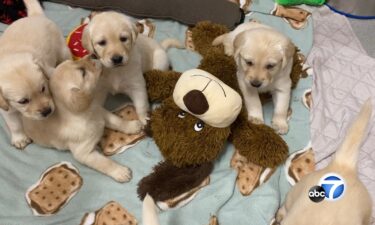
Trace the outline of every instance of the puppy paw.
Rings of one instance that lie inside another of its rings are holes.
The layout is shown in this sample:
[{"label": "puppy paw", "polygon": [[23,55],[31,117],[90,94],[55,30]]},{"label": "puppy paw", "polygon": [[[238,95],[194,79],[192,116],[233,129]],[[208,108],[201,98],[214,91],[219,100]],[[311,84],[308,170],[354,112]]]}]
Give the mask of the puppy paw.
[{"label": "puppy paw", "polygon": [[264,124],[264,120],[260,118],[252,117],[254,116],[249,116],[248,120],[252,123],[255,124]]},{"label": "puppy paw", "polygon": [[128,167],[122,166],[118,166],[112,171],[111,171],[109,175],[114,179],[119,182],[123,183],[125,182],[129,182],[131,180],[132,176],[132,172]]},{"label": "puppy paw", "polygon": [[31,143],[33,141],[30,138],[23,134],[16,134],[18,135],[13,135],[12,138],[12,142],[11,140],[12,145],[18,149],[24,149],[27,145]]},{"label": "puppy paw", "polygon": [[127,134],[137,134],[141,132],[144,127],[144,124],[139,120],[133,120],[129,121],[126,121],[123,127],[122,133],[123,132]]},{"label": "puppy paw", "polygon": [[277,133],[282,135],[287,133],[289,129],[289,128],[288,124],[286,120],[278,119],[274,119],[272,122],[272,127]]}]

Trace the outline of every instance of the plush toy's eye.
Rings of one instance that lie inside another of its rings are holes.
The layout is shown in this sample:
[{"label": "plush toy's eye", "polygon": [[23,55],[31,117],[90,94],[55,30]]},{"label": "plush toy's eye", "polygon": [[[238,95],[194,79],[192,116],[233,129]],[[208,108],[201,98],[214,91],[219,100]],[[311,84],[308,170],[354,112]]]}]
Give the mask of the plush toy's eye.
[{"label": "plush toy's eye", "polygon": [[178,113],[178,117],[181,118],[185,118],[186,114],[186,112],[182,111]]},{"label": "plush toy's eye", "polygon": [[204,127],[204,123],[201,121],[197,122],[194,126],[194,130],[198,132],[202,130]]}]

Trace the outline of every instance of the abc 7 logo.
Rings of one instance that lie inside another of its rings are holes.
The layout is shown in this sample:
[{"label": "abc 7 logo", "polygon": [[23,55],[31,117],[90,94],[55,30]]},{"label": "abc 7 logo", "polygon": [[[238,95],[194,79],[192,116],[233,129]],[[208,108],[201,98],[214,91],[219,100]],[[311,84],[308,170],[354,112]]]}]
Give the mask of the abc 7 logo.
[{"label": "abc 7 logo", "polygon": [[328,200],[333,201],[340,199],[343,196],[345,188],[345,184],[343,179],[340,176],[336,175],[329,174],[329,175],[324,176],[321,180],[319,185],[314,186],[309,190],[308,195],[311,201],[316,202],[320,202],[324,200]]}]

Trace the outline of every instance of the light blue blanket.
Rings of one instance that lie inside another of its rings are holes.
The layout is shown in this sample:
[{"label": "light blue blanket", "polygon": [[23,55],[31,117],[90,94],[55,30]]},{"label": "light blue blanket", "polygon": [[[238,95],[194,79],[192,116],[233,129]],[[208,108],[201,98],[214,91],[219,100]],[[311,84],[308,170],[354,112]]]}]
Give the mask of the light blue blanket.
[{"label": "light blue blanket", "polygon": [[[152,167],[163,159],[154,142],[151,138],[146,138],[134,147],[121,154],[111,157],[115,160],[130,167],[133,172],[133,178],[130,183],[121,184],[114,181],[110,178],[86,167],[74,160],[71,154],[42,148],[34,144],[29,145],[23,152],[11,147],[5,122],[0,119],[0,225],[34,225],[61,224],[72,225],[79,224],[84,214],[99,209],[107,202],[114,200],[120,203],[142,223],[141,213],[142,205],[136,194],[137,184],[141,178],[149,174]],[[183,208],[160,213],[161,225],[200,225],[207,224],[211,215],[218,215],[221,225],[268,225],[289,187],[282,167],[278,168],[270,180],[258,188],[249,197],[243,197],[236,187],[236,172],[230,168],[230,162],[233,152],[233,146],[228,144],[223,154],[217,162],[209,185],[201,190],[194,200]],[[78,168],[83,179],[83,185],[81,189],[62,210],[55,215],[47,217],[40,217],[34,216],[25,199],[26,190],[38,180],[43,171],[52,165],[62,161],[68,161]],[[309,111],[301,104],[301,97],[304,91],[311,87],[311,77],[300,81],[297,88],[293,92],[291,107],[293,112],[290,122],[290,131],[284,138],[288,144],[291,152],[301,149],[309,142]],[[252,9],[260,11],[246,16],[246,21],[253,18],[270,25],[290,36],[303,53],[307,54],[312,44],[312,29],[310,19],[304,29],[296,31],[281,18],[268,15],[273,7],[273,2],[262,1],[261,5],[256,5],[261,1],[255,1]],[[80,9],[70,9],[65,6],[49,3],[44,3],[48,17],[56,21],[66,35],[76,26],[80,23],[80,19],[88,15],[88,11]],[[178,71],[183,71],[198,66],[201,57],[191,51],[171,49],[169,53],[174,69]],[[153,20],[157,26],[156,39],[161,40],[167,37],[174,37],[184,41],[186,27],[176,22]],[[267,104],[265,108],[265,117],[268,125],[272,114],[272,104]],[[121,96],[108,102],[108,108],[114,108],[124,98]],[[4,30],[5,26],[1,25],[0,29]]]}]

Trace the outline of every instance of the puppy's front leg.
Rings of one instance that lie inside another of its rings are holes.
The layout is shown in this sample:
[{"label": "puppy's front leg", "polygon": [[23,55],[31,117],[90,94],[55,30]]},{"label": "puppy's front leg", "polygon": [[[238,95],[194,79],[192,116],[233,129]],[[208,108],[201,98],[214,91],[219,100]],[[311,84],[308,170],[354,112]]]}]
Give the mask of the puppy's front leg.
[{"label": "puppy's front leg", "polygon": [[2,115],[9,129],[11,137],[11,144],[17,148],[20,149],[24,149],[27,145],[31,143],[32,141],[24,132],[22,123],[21,116],[19,112],[13,111],[4,111],[0,109]]},{"label": "puppy's front leg", "polygon": [[[147,94],[146,85],[138,85],[135,87],[133,86],[126,90],[126,94],[130,97],[134,105],[139,119],[142,123],[143,125],[147,125],[147,121],[149,120],[148,113],[150,108]],[[142,74],[139,75],[143,78]],[[145,84],[144,80],[143,81]]]},{"label": "puppy's front leg", "polygon": [[262,106],[257,89],[256,89],[252,87],[247,87],[243,82],[239,82],[239,85],[241,90],[243,94],[246,107],[248,114],[248,120],[253,123],[258,124],[263,124],[264,122],[263,115]]},{"label": "puppy's front leg", "polygon": [[104,117],[105,121],[105,127],[122,132],[128,134],[135,134],[140,132],[143,126],[142,122],[138,120],[135,120],[127,121],[110,112],[103,108],[102,109],[102,113]]},{"label": "puppy's front leg", "polygon": [[132,174],[131,170],[127,167],[121,165],[99,153],[95,148],[94,142],[89,142],[91,143],[83,144],[83,143],[78,146],[71,148],[74,158],[81,163],[100,172],[109,176],[119,182],[127,182],[131,180]]},{"label": "puppy's front leg", "polygon": [[287,113],[288,113],[291,90],[290,88],[284,88],[286,89],[277,90],[274,92],[272,96],[274,104],[274,113],[272,121],[272,126],[277,133],[281,134],[285,134],[287,133],[289,128],[288,126],[287,117]]}]

